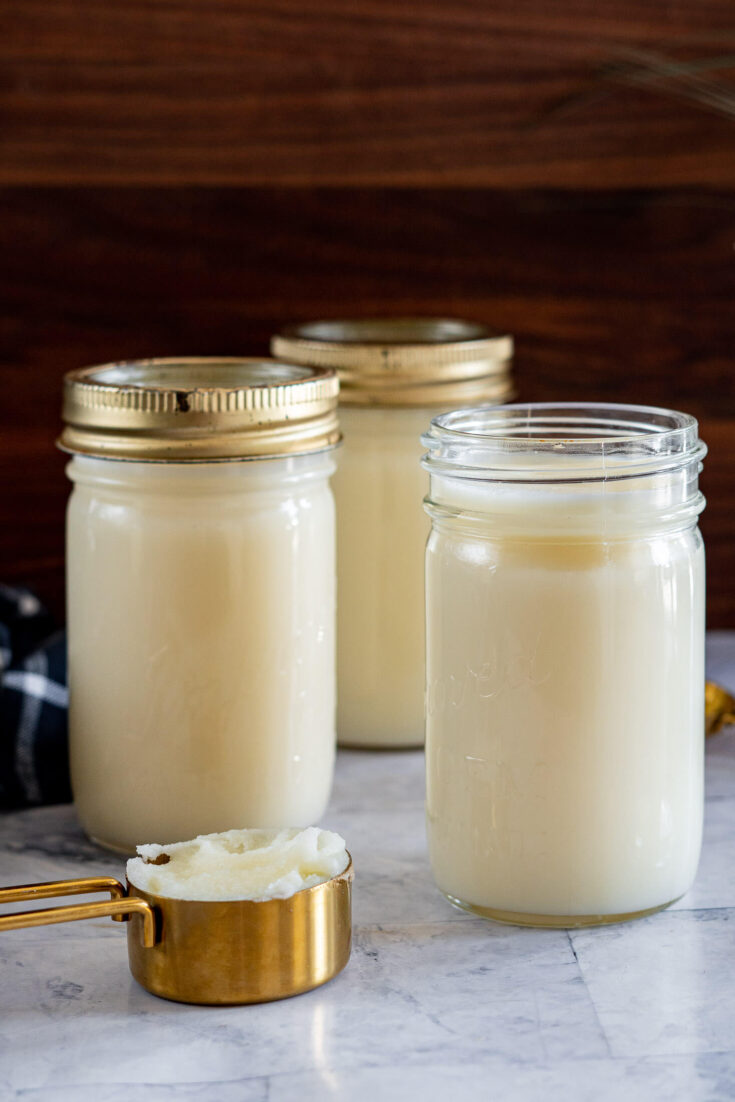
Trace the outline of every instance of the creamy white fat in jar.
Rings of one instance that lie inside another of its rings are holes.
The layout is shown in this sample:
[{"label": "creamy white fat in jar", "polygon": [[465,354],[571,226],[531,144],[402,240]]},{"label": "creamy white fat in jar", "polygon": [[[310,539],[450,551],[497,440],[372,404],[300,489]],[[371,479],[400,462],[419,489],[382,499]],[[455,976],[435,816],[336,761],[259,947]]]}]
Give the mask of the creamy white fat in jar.
[{"label": "creamy white fat in jar", "polygon": [[489,917],[523,924],[569,926],[621,920],[666,906],[688,890],[695,876],[701,843],[703,790],[704,550],[696,519],[704,506],[697,479],[705,451],[692,416],[642,407],[579,404],[456,410],[435,419],[424,440],[431,486],[427,506],[433,522],[426,555],[427,645],[427,821],[431,861],[437,884],[454,903]]},{"label": "creamy white fat in jar", "polygon": [[338,741],[344,745],[383,748],[421,746],[424,732],[424,593],[423,560],[429,525],[421,505],[428,483],[420,465],[420,435],[432,414],[458,403],[506,401],[513,395],[510,374],[512,340],[476,323],[435,317],[312,322],[288,327],[271,342],[274,355],[295,362],[335,368],[340,376],[340,421],[344,434],[334,485],[337,508],[338,602]]},{"label": "creamy white fat in jar", "polygon": [[336,414],[338,380],[332,372],[270,362],[241,360],[166,360],[119,364],[73,372],[66,377],[63,448],[74,453],[67,472],[75,487],[69,503],[67,533],[71,769],[74,798],[83,827],[96,841],[129,852],[145,837],[164,841],[241,827],[307,826],[321,819],[330,793],[335,745],[335,620],[334,504],[329,484],[338,432]]}]

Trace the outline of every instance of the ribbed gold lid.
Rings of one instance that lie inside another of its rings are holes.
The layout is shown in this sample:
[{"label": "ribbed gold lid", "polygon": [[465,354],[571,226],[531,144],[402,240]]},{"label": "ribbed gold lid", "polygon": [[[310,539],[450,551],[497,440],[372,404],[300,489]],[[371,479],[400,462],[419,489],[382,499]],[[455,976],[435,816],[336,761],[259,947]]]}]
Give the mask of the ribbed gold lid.
[{"label": "ribbed gold lid", "polygon": [[498,334],[482,324],[458,319],[410,317],[400,318],[315,321],[287,326],[271,340],[272,354],[289,362],[336,369],[340,379],[340,403],[350,405],[407,406],[446,406],[459,403],[506,402],[514,395],[511,373],[513,342],[512,336]]},{"label": "ribbed gold lid", "polygon": [[63,417],[66,424],[58,443],[65,451],[115,459],[158,461],[199,461],[276,456],[324,449],[339,442],[337,407],[339,384],[337,374],[330,369],[247,358],[167,358],[115,363],[68,372],[64,380]]}]

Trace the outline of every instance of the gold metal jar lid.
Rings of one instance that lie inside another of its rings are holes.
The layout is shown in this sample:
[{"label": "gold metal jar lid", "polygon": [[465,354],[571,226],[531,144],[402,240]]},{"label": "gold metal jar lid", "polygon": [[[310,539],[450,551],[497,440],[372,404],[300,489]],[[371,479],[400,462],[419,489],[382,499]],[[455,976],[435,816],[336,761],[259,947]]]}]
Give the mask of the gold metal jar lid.
[{"label": "gold metal jar lid", "polygon": [[337,370],[340,380],[340,402],[344,405],[443,407],[460,403],[505,403],[514,396],[511,372],[513,341],[511,336],[498,334],[482,324],[458,319],[409,317],[400,318],[315,321],[287,326],[270,341],[272,354],[289,362]]},{"label": "gold metal jar lid", "polygon": [[63,419],[66,424],[58,443],[62,450],[106,458],[145,461],[205,461],[279,456],[325,449],[340,441],[337,414],[339,380],[331,369],[252,358],[165,358],[113,363],[69,372],[64,378]]}]

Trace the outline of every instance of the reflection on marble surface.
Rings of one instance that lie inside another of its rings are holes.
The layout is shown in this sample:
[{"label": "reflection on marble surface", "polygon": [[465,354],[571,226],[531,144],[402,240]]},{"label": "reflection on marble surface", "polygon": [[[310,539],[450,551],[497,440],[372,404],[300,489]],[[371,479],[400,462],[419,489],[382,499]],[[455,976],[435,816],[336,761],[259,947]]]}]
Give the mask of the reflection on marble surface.
[{"label": "reflection on marble surface", "polygon": [[[348,969],[329,985],[293,1000],[258,1007],[196,1008],[160,1001],[137,986],[128,970],[124,928],[105,920],[8,933],[0,937],[0,1098],[60,1102],[286,1102],[338,1098],[358,1102],[421,1098],[425,1102],[470,1096],[547,1102],[554,1098],[636,1102],[676,1099],[716,1101],[735,1098],[735,1004],[731,983],[735,927],[735,877],[731,874],[735,821],[735,731],[710,739],[707,765],[708,793],[704,851],[695,889],[668,911],[628,925],[581,931],[531,931],[492,924],[451,909],[432,885],[426,854],[423,819],[423,761],[421,753],[340,753],[334,798],[324,824],[345,834],[355,862],[355,945]],[[123,862],[84,839],[70,807],[45,809],[0,817],[0,882],[5,884],[100,873],[122,876]],[[726,684],[735,684],[735,635],[719,634],[710,640],[710,671]]]}]

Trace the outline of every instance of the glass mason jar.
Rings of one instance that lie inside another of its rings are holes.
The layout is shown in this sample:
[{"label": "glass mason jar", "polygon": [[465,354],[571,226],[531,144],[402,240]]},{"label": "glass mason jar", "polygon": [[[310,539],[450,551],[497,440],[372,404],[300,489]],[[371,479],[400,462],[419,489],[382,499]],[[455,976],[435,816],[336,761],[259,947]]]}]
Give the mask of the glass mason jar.
[{"label": "glass mason jar", "polygon": [[273,354],[288,361],[335,368],[340,376],[340,422],[345,436],[334,481],[337,509],[338,603],[338,739],[341,745],[379,748],[420,747],[424,736],[424,591],[422,562],[430,524],[421,506],[428,479],[420,466],[420,435],[431,415],[456,403],[506,401],[512,396],[510,373],[512,340],[475,323],[447,319],[411,318],[355,321],[323,321],[290,326],[272,341]]},{"label": "glass mason jar", "polygon": [[424,438],[432,530],[426,553],[427,647],[427,826],[432,867],[437,884],[452,902],[477,914],[519,924],[567,927],[618,921],[658,910],[685,894],[694,880],[700,849],[703,811],[704,551],[696,520],[705,503],[697,488],[704,448],[692,416],[636,406],[571,404],[458,410],[436,418]]},{"label": "glass mason jar", "polygon": [[67,552],[71,770],[74,798],[84,830],[103,845],[128,852],[141,842],[167,842],[239,827],[307,826],[319,820],[326,807],[332,780],[335,738],[335,621],[334,504],[329,484],[338,432],[336,413],[338,379],[330,372],[249,360],[157,360],[85,369],[66,376],[62,448],[74,454],[67,471],[74,486],[68,509]]}]

